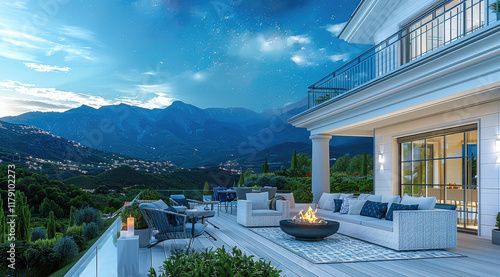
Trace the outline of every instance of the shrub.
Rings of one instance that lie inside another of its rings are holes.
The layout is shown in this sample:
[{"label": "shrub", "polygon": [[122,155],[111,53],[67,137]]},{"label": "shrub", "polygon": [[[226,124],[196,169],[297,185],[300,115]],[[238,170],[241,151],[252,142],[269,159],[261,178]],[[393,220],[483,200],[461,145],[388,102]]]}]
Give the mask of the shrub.
[{"label": "shrub", "polygon": [[260,190],[260,187],[256,185],[255,185],[251,188],[256,191]]},{"label": "shrub", "polygon": [[46,239],[47,237],[47,230],[42,228],[34,228],[31,232],[31,241],[34,242],[40,239]]},{"label": "shrub", "polygon": [[39,246],[44,247],[53,248],[56,242],[57,242],[57,238],[52,238],[54,239],[40,239],[34,242],[34,244]]},{"label": "shrub", "polygon": [[122,222],[123,224],[127,224],[127,218],[131,216],[134,217],[134,227],[137,229],[144,229],[148,228],[148,226],[141,213],[139,207],[139,203],[135,202],[131,205],[127,206],[122,210],[121,214]]},{"label": "shrub", "polygon": [[270,183],[270,184],[272,187],[276,187],[279,190],[283,190],[285,189],[287,184],[288,184],[288,180],[284,177],[280,176],[278,176],[271,178]]},{"label": "shrub", "polygon": [[100,232],[100,228],[96,223],[92,222],[88,224],[86,224],[83,228],[83,236],[88,240],[90,240],[98,236]]},{"label": "shrub", "polygon": [[67,235],[72,236],[78,235],[81,236],[82,234],[82,230],[83,230],[82,226],[71,226],[69,227],[68,227],[67,231]]},{"label": "shrub", "polygon": [[117,211],[116,210],[114,207],[106,207],[103,212],[105,214],[112,214]]},{"label": "shrub", "polygon": [[313,201],[313,194],[310,186],[301,186],[301,187],[294,191],[293,192],[294,198],[296,203],[312,203]]},{"label": "shrub", "polygon": [[160,194],[156,191],[149,189],[144,189],[139,196],[139,199],[142,200],[156,200],[160,199]]},{"label": "shrub", "polygon": [[62,259],[70,259],[74,257],[78,254],[78,247],[72,237],[63,237],[62,239],[56,242],[53,249],[56,255]]},{"label": "shrub", "polygon": [[49,276],[53,272],[58,269],[60,262],[60,258],[54,251],[52,247],[48,247],[35,244],[31,244],[28,249],[24,253],[24,257],[26,260],[26,268],[28,268],[30,272],[29,276]]},{"label": "shrub", "polygon": [[206,181],[204,185],[203,194],[204,195],[212,195],[212,191],[211,193],[208,182]]},{"label": "shrub", "polygon": [[272,266],[270,262],[266,263],[263,259],[258,260],[254,260],[254,256],[247,256],[240,250],[235,247],[230,252],[225,250],[224,246],[215,250],[205,250],[205,252],[200,252],[190,251],[189,253],[181,252],[175,253],[166,260],[160,268],[161,274],[158,276],[155,270],[151,268],[148,275],[150,277],[183,276],[239,276],[243,277],[258,276],[264,276],[275,277],[280,276],[281,271]]},{"label": "shrub", "polygon": [[85,243],[85,238],[83,236],[79,235],[72,235],[68,237],[72,237],[75,242],[80,250],[81,250],[83,246]]},{"label": "shrub", "polygon": [[260,187],[262,187],[269,186],[270,184],[271,177],[265,175],[261,175],[256,181],[256,185]]},{"label": "shrub", "polygon": [[496,221],[496,228],[497,226],[500,230],[500,211],[498,214],[497,212]]},{"label": "shrub", "polygon": [[99,213],[99,211],[93,208],[89,207],[84,207],[86,208],[79,209],[75,211],[74,218],[74,224],[78,226],[83,224],[84,223],[89,223],[94,222],[101,228],[103,224],[103,222]]},{"label": "shrub", "polygon": [[255,181],[253,182],[257,181],[258,177],[259,179],[259,176],[255,174],[251,174],[247,176],[245,172],[245,178],[244,176],[245,184],[247,187],[248,185],[245,183],[253,181]]}]

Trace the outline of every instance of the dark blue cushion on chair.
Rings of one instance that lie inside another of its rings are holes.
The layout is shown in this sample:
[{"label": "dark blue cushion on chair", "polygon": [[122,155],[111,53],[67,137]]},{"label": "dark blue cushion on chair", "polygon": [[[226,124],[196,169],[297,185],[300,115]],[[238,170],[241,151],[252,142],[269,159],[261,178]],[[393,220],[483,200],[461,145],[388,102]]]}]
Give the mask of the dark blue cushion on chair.
[{"label": "dark blue cushion on chair", "polygon": [[373,217],[379,219],[381,219],[385,214],[387,210],[387,207],[388,203],[384,203],[371,201],[367,200],[365,204],[363,206],[361,210],[360,215],[364,216]]},{"label": "dark blue cushion on chair", "polygon": [[334,212],[340,212],[340,211],[342,204],[342,200],[340,199],[334,199]]},{"label": "dark blue cushion on chair", "polygon": [[[172,227],[174,227],[178,226],[179,222],[177,220],[176,216],[171,214],[167,214],[167,216],[169,223]],[[164,210],[172,212],[177,213],[177,211],[176,209],[172,207],[168,207],[168,208]]]},{"label": "dark blue cushion on chair", "polygon": [[400,210],[417,210],[419,205],[418,204],[406,205],[401,204],[393,203],[389,209],[388,213],[387,211],[386,220],[394,221],[393,220],[393,211]]}]

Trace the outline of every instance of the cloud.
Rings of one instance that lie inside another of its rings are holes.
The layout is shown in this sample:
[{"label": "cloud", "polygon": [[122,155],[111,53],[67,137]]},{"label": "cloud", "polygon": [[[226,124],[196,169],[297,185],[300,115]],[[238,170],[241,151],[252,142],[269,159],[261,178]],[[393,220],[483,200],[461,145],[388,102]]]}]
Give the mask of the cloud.
[{"label": "cloud", "polygon": [[294,62],[298,65],[303,66],[311,66],[315,64],[311,62],[304,56],[298,55],[297,55],[293,55],[291,59]]},{"label": "cloud", "polygon": [[340,61],[347,62],[349,59],[349,54],[334,54],[336,55],[332,55],[328,57],[331,61],[336,62]]},{"label": "cloud", "polygon": [[261,59],[265,58],[278,59],[284,55],[287,46],[285,40],[282,36],[278,35],[268,34],[256,34],[244,33],[244,34],[234,37],[228,47],[228,54],[238,56],[249,59]]},{"label": "cloud", "polygon": [[298,35],[296,36],[291,36],[287,38],[287,44],[288,46],[292,46],[297,43],[298,44],[307,44],[311,43],[311,39],[309,37],[302,35]]},{"label": "cloud", "polygon": [[162,93],[154,93],[154,97],[149,99],[145,101],[132,98],[124,97],[125,98],[120,98],[119,101],[126,104],[140,107],[150,109],[161,108],[159,109],[164,108],[171,105],[173,102],[177,100],[176,98],[169,95],[170,94]]},{"label": "cloud", "polygon": [[207,76],[202,72],[197,72],[193,74],[193,79],[200,82],[206,80]]},{"label": "cloud", "polygon": [[90,41],[95,41],[95,33],[89,30],[80,27],[74,26],[65,26],[58,29],[59,33],[63,35],[83,40]]},{"label": "cloud", "polygon": [[71,70],[69,67],[63,67],[47,65],[32,63],[24,63],[27,67],[32,69],[38,72],[55,72],[53,71],[67,72]]},{"label": "cloud", "polygon": [[330,24],[326,26],[326,30],[336,36],[338,36],[343,29],[347,23],[348,22],[342,22],[344,23],[334,24]]}]

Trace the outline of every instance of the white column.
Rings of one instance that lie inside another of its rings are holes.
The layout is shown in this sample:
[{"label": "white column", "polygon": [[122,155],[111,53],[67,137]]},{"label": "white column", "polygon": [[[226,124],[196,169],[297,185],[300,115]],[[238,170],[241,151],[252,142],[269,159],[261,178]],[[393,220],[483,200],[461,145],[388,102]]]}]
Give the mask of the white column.
[{"label": "white column", "polygon": [[313,202],[317,203],[324,192],[330,193],[330,177],[329,154],[329,141],[332,136],[330,135],[325,135],[319,134],[310,136],[310,138],[312,141],[312,191],[314,198]]}]

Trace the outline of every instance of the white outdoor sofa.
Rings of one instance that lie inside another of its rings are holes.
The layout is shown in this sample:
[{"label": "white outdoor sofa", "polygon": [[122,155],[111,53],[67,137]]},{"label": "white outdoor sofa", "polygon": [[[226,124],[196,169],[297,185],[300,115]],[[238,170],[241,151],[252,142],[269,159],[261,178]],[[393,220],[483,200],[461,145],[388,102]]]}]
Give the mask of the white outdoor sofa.
[{"label": "white outdoor sofa", "polygon": [[[457,248],[457,229],[456,224],[457,212],[453,210],[439,210],[441,209],[424,210],[394,211],[393,221],[358,215],[341,214],[328,209],[318,209],[316,216],[323,219],[337,221],[341,224],[338,233],[376,244],[399,251],[412,250],[421,250]],[[297,204],[292,208],[288,218],[292,218],[301,210],[306,211],[309,206],[315,209],[316,203],[311,204]]]}]

